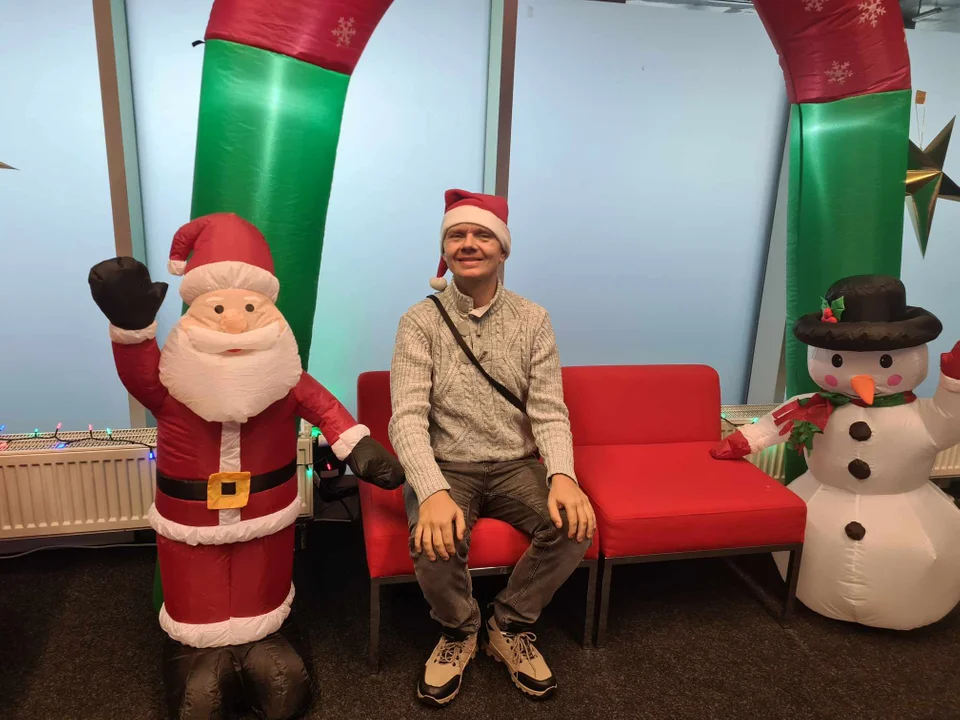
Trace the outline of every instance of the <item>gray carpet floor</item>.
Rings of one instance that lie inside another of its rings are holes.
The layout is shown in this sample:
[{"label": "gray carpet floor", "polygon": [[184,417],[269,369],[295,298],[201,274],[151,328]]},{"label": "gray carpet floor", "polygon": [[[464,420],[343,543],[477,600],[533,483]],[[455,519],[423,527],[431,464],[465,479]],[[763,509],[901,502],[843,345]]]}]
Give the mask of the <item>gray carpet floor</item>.
[{"label": "gray carpet floor", "polygon": [[[560,681],[556,697],[538,704],[517,692],[502,667],[482,655],[468,668],[460,697],[443,711],[420,707],[415,698],[415,680],[437,637],[417,585],[387,586],[383,591],[382,669],[378,675],[369,674],[365,665],[369,592],[359,524],[314,523],[309,529],[307,549],[297,552],[295,613],[307,644],[320,690],[309,713],[310,718],[455,718],[745,718],[764,720],[795,718],[960,720],[960,611],[935,625],[907,633],[874,630],[824,619],[800,606],[792,623],[783,629],[773,616],[783,588],[770,557],[740,558],[733,567],[723,560],[699,560],[617,568],[613,581],[608,644],[600,650],[579,645],[586,580],[585,570],[576,572],[541,618],[538,643]],[[155,551],[151,547],[44,551],[20,558],[0,560],[0,719],[165,719],[160,661],[163,637],[150,603]],[[475,591],[483,604],[505,583],[503,577],[478,578]]]}]

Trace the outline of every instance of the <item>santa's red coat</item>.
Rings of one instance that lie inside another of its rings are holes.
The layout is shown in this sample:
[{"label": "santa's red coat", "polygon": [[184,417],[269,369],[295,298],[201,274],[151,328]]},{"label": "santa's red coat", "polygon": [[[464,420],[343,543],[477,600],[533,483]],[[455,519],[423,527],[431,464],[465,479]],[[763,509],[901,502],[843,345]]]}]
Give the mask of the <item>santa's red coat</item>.
[{"label": "santa's red coat", "polygon": [[[287,481],[269,490],[251,494],[245,507],[235,510],[209,510],[206,502],[173,498],[158,489],[148,517],[157,534],[164,605],[160,614],[161,625],[173,639],[200,648],[255,641],[277,630],[288,614],[293,597],[292,570],[294,547],[293,524],[301,510],[295,469]],[[119,375],[126,389],[158,419],[157,470],[170,477],[206,484],[208,476],[220,472],[248,472],[255,476],[282,468],[297,458],[297,416],[318,427],[340,458],[345,458],[360,439],[369,434],[330,392],[305,372],[287,395],[244,423],[207,422],[173,397],[161,383],[159,370],[160,350],[150,330],[135,332],[112,330],[114,356]]]}]

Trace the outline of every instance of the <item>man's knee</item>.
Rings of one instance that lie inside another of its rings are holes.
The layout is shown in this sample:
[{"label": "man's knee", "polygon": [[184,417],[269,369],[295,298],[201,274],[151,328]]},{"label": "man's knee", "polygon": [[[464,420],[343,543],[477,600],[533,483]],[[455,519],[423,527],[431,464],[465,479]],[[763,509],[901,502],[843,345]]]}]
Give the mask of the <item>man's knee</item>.
[{"label": "man's knee", "polygon": [[[430,560],[425,548],[421,547],[421,551],[417,552],[415,539],[416,529],[415,526],[410,533],[408,544],[409,553],[415,564],[421,561],[430,564],[449,562],[444,560],[435,548],[434,553],[437,559],[433,561]],[[467,562],[470,545],[470,533],[466,532],[462,540],[454,540],[455,549],[455,553],[450,556],[450,560],[456,559],[462,562]]]},{"label": "man's knee", "polygon": [[561,525],[559,529],[551,517],[546,517],[537,529],[533,537],[533,543],[541,547],[552,547],[558,550],[573,555],[585,553],[593,541],[585,536],[583,542],[578,542],[576,534],[571,539],[569,520],[561,510]]}]

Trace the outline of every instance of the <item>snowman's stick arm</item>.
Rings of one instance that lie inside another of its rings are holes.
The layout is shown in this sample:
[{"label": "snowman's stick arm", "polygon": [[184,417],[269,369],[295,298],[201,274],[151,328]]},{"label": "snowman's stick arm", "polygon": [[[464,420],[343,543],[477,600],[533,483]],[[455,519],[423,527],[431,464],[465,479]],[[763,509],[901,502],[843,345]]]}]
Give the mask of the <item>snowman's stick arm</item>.
[{"label": "snowman's stick arm", "polygon": [[780,405],[769,413],[761,417],[754,423],[743,426],[727,437],[715,448],[710,453],[718,459],[738,459],[784,442],[788,439],[790,431],[782,432],[785,426],[777,424],[775,417],[780,410],[800,399],[811,397],[814,393],[808,393],[795,396]]}]

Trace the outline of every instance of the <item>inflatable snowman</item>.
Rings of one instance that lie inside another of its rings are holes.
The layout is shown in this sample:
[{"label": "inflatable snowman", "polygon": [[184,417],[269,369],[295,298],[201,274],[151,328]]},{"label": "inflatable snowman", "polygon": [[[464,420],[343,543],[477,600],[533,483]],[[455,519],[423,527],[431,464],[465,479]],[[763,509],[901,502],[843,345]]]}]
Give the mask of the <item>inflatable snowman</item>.
[{"label": "inflatable snowman", "polygon": [[[942,332],[941,322],[925,309],[907,306],[904,285],[897,279],[884,276],[854,276],[835,282],[823,300],[822,312],[801,317],[794,326],[795,337],[809,345],[807,369],[822,392],[795,397],[755,423],[728,436],[711,454],[720,459],[741,458],[783,441],[805,456],[809,470],[787,487],[808,503],[806,533],[797,596],[807,607],[827,617],[890,629],[911,629],[938,621],[960,602],[960,512],[953,500],[929,480],[937,453],[960,443],[960,342],[941,357],[939,386],[932,398],[919,399],[911,392],[928,376],[928,344]],[[786,558],[777,556],[781,574],[785,573]]]}]

